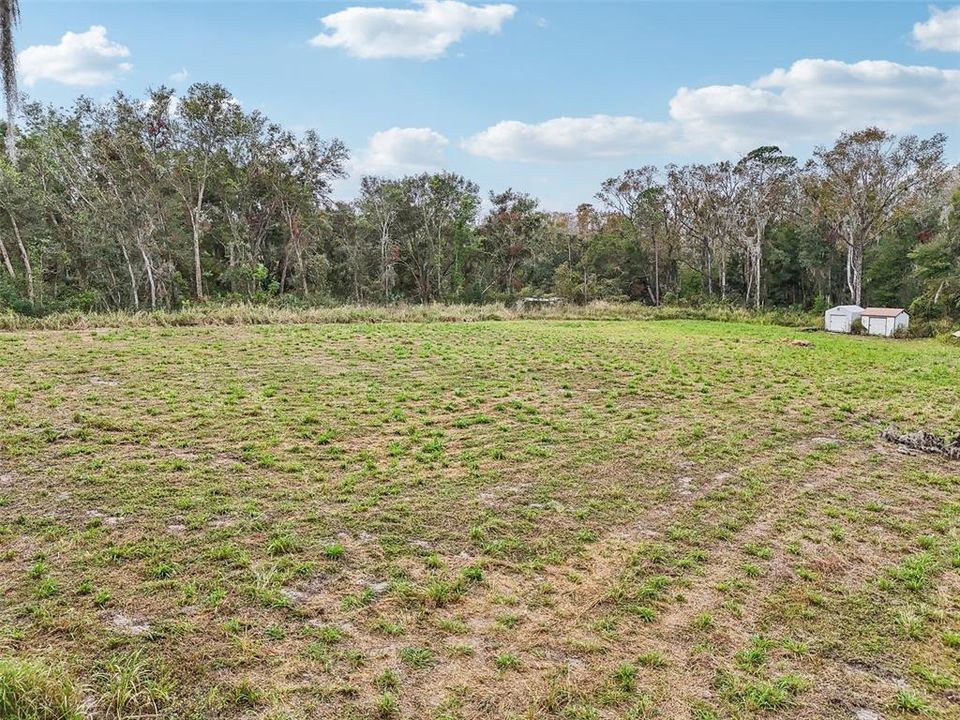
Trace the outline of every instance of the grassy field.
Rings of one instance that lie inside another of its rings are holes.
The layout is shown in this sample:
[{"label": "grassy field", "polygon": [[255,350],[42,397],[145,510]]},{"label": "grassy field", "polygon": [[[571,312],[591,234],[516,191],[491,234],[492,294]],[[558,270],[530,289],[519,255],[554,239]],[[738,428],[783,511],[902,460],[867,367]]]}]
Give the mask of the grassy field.
[{"label": "grassy field", "polygon": [[0,717],[5,718],[492,718],[841,718],[960,717],[960,463],[902,451],[877,439],[891,421],[906,430],[960,431],[960,350],[942,343],[824,335],[760,325],[665,320],[660,322],[540,321],[146,328],[0,333]]}]

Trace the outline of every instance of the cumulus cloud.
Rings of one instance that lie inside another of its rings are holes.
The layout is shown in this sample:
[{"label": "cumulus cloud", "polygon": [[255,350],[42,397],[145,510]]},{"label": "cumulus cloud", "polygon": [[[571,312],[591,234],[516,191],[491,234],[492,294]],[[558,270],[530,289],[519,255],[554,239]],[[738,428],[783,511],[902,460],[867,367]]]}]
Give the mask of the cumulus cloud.
[{"label": "cumulus cloud", "polygon": [[668,124],[645,121],[637,117],[627,116],[594,115],[587,117],[561,117],[534,124],[517,121],[504,121],[490,127],[465,140],[463,146],[469,153],[497,160],[536,161],[572,161],[625,156],[656,148],[671,138],[672,130]]},{"label": "cumulus cloud", "polygon": [[131,70],[133,65],[124,60],[131,55],[129,48],[108,39],[106,27],[94,25],[88,31],[80,33],[66,32],[57,45],[40,45],[28,47],[18,55],[19,69],[25,85],[30,86],[41,80],[48,80],[67,85],[84,86],[94,86],[112,82],[122,74]]},{"label": "cumulus cloud", "polygon": [[851,64],[835,60],[806,59],[795,62],[789,69],[777,69],[748,85],[718,85],[692,89],[680,88],[670,102],[670,117],[677,124],[686,144],[716,146],[724,152],[739,151],[767,143],[788,144],[793,141],[826,141],[839,132],[875,124],[894,131],[904,131],[917,126],[954,124],[960,116],[960,71],[919,66],[907,66],[885,61],[864,61]]},{"label": "cumulus cloud", "polygon": [[912,35],[917,46],[924,50],[937,50],[947,52],[960,52],[960,4],[945,11],[935,7],[930,7],[930,18],[924,22],[914,23]]},{"label": "cumulus cloud", "polygon": [[173,73],[169,76],[169,79],[174,82],[181,83],[185,81],[189,78],[189,73],[187,69],[183,68],[183,69]]},{"label": "cumulus cloud", "polygon": [[320,20],[327,30],[309,40],[313,46],[339,48],[358,58],[373,59],[393,57],[429,60],[442,56],[450,45],[459,42],[466,32],[497,33],[505,21],[513,17],[517,8],[509,4],[493,4],[473,6],[454,0],[416,0],[417,9],[402,9],[375,7],[353,7],[325,16]]},{"label": "cumulus cloud", "polygon": [[960,70],[905,65],[884,61],[843,62],[834,60],[802,59],[786,69],[777,69],[748,84],[717,85],[678,89],[669,103],[669,122],[653,122],[630,116],[561,117],[534,124],[516,121],[502,121],[466,139],[462,144],[469,153],[497,160],[529,161],[575,161],[663,152],[729,155],[770,143],[786,147],[796,142],[828,142],[841,132],[877,125],[895,132],[957,124],[960,114]]},{"label": "cumulus cloud", "polygon": [[429,128],[403,128],[395,127],[388,130],[377,132],[371,137],[365,150],[361,151],[354,163],[354,170],[359,174],[380,174],[393,175],[439,169],[444,163],[443,149],[450,143],[445,136]]}]

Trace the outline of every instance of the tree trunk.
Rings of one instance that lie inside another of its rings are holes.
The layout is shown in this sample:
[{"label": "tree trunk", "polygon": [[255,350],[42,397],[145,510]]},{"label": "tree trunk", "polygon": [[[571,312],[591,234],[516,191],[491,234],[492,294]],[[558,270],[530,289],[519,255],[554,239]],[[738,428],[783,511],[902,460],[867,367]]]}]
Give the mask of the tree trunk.
[{"label": "tree trunk", "polygon": [[658,307],[660,304],[660,279],[659,256],[659,243],[656,238],[656,234],[654,231],[653,245],[654,257],[655,296],[654,303]]},{"label": "tree trunk", "polygon": [[721,295],[721,302],[725,302],[727,294],[727,259],[725,250],[721,250],[719,261],[719,275]]},{"label": "tree trunk", "polygon": [[135,310],[139,310],[139,298],[136,278],[127,249],[121,240],[120,245],[126,264],[131,285],[132,298]]},{"label": "tree trunk", "polygon": [[765,235],[766,222],[760,223],[758,222],[752,250],[753,271],[754,275],[755,308],[760,311],[761,305],[762,265],[763,240]]},{"label": "tree trunk", "polygon": [[389,242],[389,226],[381,222],[380,243],[381,264],[380,271],[382,299],[385,303],[388,300],[390,291],[387,270],[387,253]]},{"label": "tree trunk", "polygon": [[943,289],[946,283],[946,280],[942,280],[935,293],[933,300],[933,304],[936,305],[938,304]]},{"label": "tree trunk", "polygon": [[194,271],[195,273],[195,291],[197,299],[203,299],[202,271],[201,266],[200,241],[200,236],[198,224],[198,218],[194,217],[192,224],[193,246]]},{"label": "tree trunk", "polygon": [[16,167],[17,157],[15,116],[15,109],[16,99],[14,93],[6,94],[6,138],[5,140],[7,155],[12,166]]},{"label": "tree trunk", "polygon": [[713,295],[713,280],[712,276],[713,268],[713,258],[709,243],[705,239],[701,243],[701,256],[702,290],[706,290],[708,296],[712,301]]},{"label": "tree trunk", "polygon": [[279,292],[282,295],[285,291],[286,277],[288,266],[289,251],[288,244],[284,243],[281,259],[280,271]]},{"label": "tree trunk", "polygon": [[762,256],[759,247],[756,252],[754,260],[755,288],[755,307],[758,311],[761,307],[761,294],[762,272]]},{"label": "tree trunk", "polygon": [[302,287],[304,298],[309,297],[308,281],[306,269],[300,240],[298,239],[296,243],[296,253],[298,266],[298,270],[300,274]]},{"label": "tree trunk", "polygon": [[151,309],[156,310],[156,286],[151,263],[145,249],[142,241],[138,241],[138,246],[143,260],[147,275],[150,293]]},{"label": "tree trunk", "polygon": [[32,266],[30,260],[29,255],[22,239],[14,214],[8,210],[8,213],[21,256],[24,267],[27,288],[28,298],[32,305],[34,298],[34,290]]},{"label": "tree trunk", "polygon": [[10,257],[2,237],[0,237],[0,255],[7,270],[11,278],[15,278],[16,276]]},{"label": "tree trunk", "polygon": [[847,242],[847,283],[851,298],[852,303],[860,306],[862,297],[863,248],[863,245],[855,240]]}]

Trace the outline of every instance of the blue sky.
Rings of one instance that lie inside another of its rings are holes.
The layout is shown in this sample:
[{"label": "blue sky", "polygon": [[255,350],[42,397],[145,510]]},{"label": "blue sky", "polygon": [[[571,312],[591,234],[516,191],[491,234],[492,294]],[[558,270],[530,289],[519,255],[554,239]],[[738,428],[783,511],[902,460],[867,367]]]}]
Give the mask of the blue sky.
[{"label": "blue sky", "polygon": [[348,197],[362,172],[397,174],[444,167],[477,180],[484,192],[511,186],[537,194],[548,209],[570,209],[591,198],[603,179],[632,166],[728,158],[761,144],[777,144],[804,159],[816,143],[829,143],[839,131],[877,122],[898,132],[948,132],[950,161],[960,161],[960,5],[919,3],[662,2],[403,2],[144,2],[117,0],[111,2],[22,0],[22,25],[18,35],[22,88],[30,97],[63,105],[80,93],[102,99],[118,89],[134,93],[163,83],[181,89],[198,80],[223,82],[247,108],[256,108],[287,126],[342,138],[352,150],[354,177],[337,190]]}]

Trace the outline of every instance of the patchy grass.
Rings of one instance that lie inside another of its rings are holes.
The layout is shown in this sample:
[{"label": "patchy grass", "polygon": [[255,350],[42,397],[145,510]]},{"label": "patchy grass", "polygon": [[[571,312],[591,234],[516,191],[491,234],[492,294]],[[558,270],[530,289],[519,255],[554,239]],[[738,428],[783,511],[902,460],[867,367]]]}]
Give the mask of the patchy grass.
[{"label": "patchy grass", "polygon": [[[888,423],[946,434],[960,428],[960,355],[945,343],[805,334],[769,325],[667,320],[658,323],[569,320],[499,322],[247,325],[235,318],[230,327],[145,327],[0,334],[0,573],[0,717],[33,720],[106,717],[455,718],[835,717],[844,708],[865,708],[887,717],[956,717],[960,675],[960,467],[938,457],[906,454],[875,439]],[[788,344],[801,336],[815,347]]]}]

